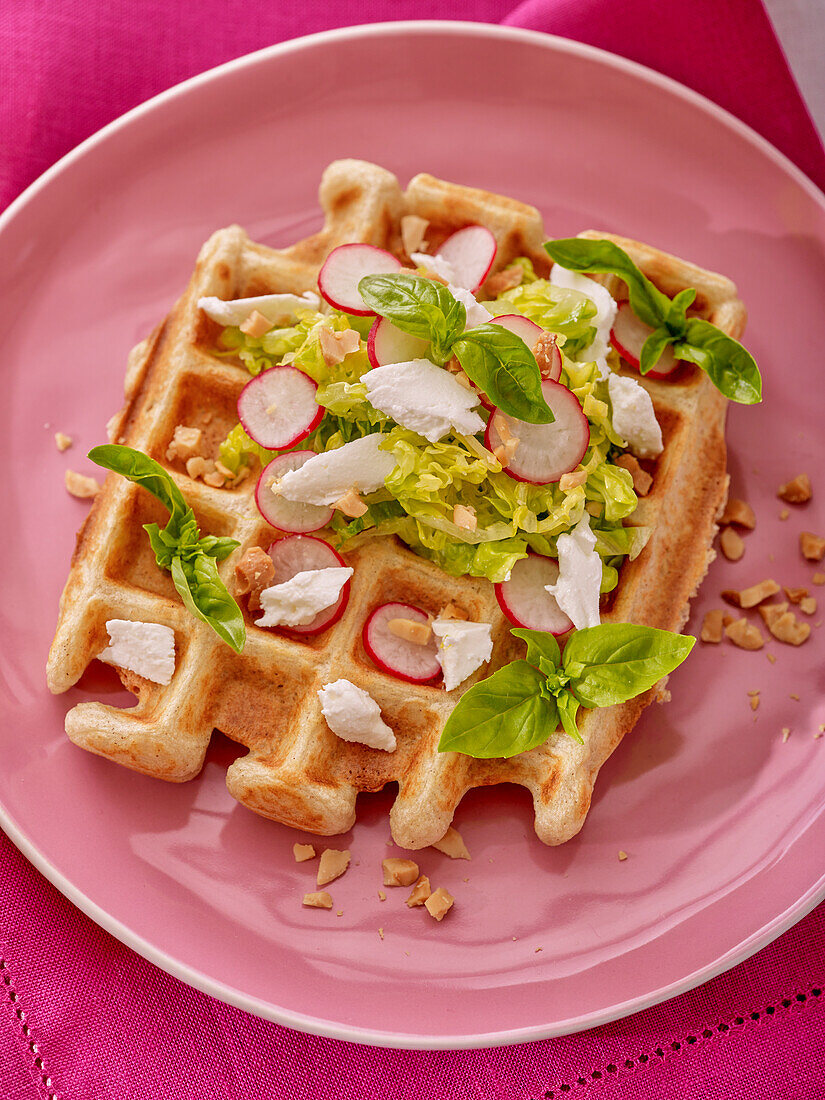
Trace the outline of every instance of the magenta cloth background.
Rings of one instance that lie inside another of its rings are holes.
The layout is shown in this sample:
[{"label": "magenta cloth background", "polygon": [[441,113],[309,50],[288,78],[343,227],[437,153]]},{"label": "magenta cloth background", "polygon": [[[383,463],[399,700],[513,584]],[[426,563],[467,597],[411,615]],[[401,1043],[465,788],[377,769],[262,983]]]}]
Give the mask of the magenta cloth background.
[{"label": "magenta cloth background", "polygon": [[[825,980],[825,906],[745,964],[690,993],[626,1020],[574,1037],[495,1050],[439,1053],[381,1051],[298,1034],[221,1004],[169,977],[100,930],[47,883],[0,833],[0,1100],[374,1100],[536,1100],[584,1093],[616,1100],[705,1098],[794,1100],[825,1095],[823,984]],[[825,186],[825,156],[759,0],[527,0],[515,8],[511,0],[337,0],[2,0],[0,12],[0,208],[51,164],[102,125],[172,84],[246,52],[304,33],[390,18],[464,18],[540,29],[603,47],[667,73],[715,100],[764,134],[821,186]]]}]

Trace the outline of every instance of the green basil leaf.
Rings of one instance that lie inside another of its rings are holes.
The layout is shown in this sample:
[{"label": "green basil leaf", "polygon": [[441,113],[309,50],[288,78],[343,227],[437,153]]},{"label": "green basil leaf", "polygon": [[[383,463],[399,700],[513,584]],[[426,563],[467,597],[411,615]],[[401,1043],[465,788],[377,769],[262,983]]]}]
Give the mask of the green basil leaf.
[{"label": "green basil leaf", "polygon": [[674,336],[667,327],[661,327],[654,330],[646,339],[641,349],[640,362],[640,372],[643,376],[653,369],[667,346],[674,341]]},{"label": "green basil leaf", "polygon": [[635,314],[646,324],[655,329],[665,324],[672,305],[671,300],[648,280],[624,250],[611,241],[570,238],[545,242],[544,247],[553,261],[570,270],[582,273],[595,273],[616,274],[626,283],[631,306]]},{"label": "green basil leaf", "polygon": [[466,311],[464,305],[456,300],[443,284],[420,276],[401,274],[365,276],[359,281],[358,288],[367,306],[380,316],[385,317],[401,330],[414,336],[431,341],[433,354],[438,361],[447,360],[453,340],[460,335],[466,324]]},{"label": "green basil leaf", "polygon": [[738,403],[753,404],[761,402],[762,398],[761,376],[753,357],[740,343],[723,332],[710,322],[700,318],[689,318],[683,340],[673,347],[678,357],[693,362],[706,372],[716,387],[728,398]]},{"label": "green basil leaf", "polygon": [[213,558],[218,561],[222,561],[232,553],[232,551],[240,545],[238,540],[228,537],[220,537],[209,535],[200,538],[197,544],[197,552],[205,554]]},{"label": "green basil leaf", "polygon": [[666,319],[666,323],[671,332],[680,335],[684,333],[686,324],[686,311],[692,304],[696,297],[697,290],[689,287],[677,293],[671,301]]},{"label": "green basil leaf", "polygon": [[569,691],[564,691],[557,698],[557,704],[562,727],[567,734],[580,744],[584,743],[576,722],[576,715],[580,706],[579,700]]},{"label": "green basil leaf", "polygon": [[115,444],[107,444],[93,448],[88,455],[91,460],[100,466],[121,475],[145,488],[161,502],[170,512],[169,525],[177,529],[185,523],[191,512],[179,488],[168,472],[153,459],[139,451],[126,446]]},{"label": "green basil leaf", "polygon": [[563,659],[563,669],[570,677],[571,690],[582,705],[589,708],[607,706],[623,702],[644,692],[677,667],[685,660],[695,644],[695,638],[635,624],[616,623],[577,630],[566,644]]},{"label": "green basil leaf", "polygon": [[218,574],[215,559],[205,554],[199,554],[188,560],[176,557],[172,560],[171,569],[172,580],[183,602],[190,612],[210,626],[220,638],[240,654],[245,642],[246,632],[242,613]]},{"label": "green basil leaf", "polygon": [[540,659],[544,659],[552,663],[556,669],[561,665],[561,652],[555,637],[547,632],[532,630],[525,628],[517,628],[510,631],[512,635],[524,641],[527,646],[527,654],[526,658],[529,663],[538,667]]},{"label": "green basil leaf", "polygon": [[541,745],[558,726],[558,711],[554,700],[541,693],[546,678],[526,661],[519,660],[505,666],[486,679],[475,684],[464,693],[447,720],[438,745],[438,752],[456,751],[479,759],[508,758]]},{"label": "green basil leaf", "polygon": [[534,354],[519,337],[493,322],[480,325],[463,333],[455,342],[452,349],[466,374],[503,413],[527,422],[537,424],[552,423],[555,419],[542,394],[540,372]]}]

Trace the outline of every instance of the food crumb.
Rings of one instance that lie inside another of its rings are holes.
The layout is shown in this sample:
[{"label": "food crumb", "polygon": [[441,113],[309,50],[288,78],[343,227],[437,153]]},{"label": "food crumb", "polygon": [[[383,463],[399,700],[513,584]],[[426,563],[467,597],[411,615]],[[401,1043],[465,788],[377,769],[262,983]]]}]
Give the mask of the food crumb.
[{"label": "food crumb", "polygon": [[461,859],[470,860],[471,856],[459,831],[452,826],[450,826],[442,838],[430,846],[453,859]]},{"label": "food crumb", "polygon": [[386,897],[387,897],[386,893],[382,890],[378,889],[380,890],[377,891],[379,900],[382,902],[386,901]]},{"label": "food crumb", "polygon": [[95,478],[84,475],[72,470],[65,470],[64,479],[65,486],[70,495],[79,499],[90,499],[96,496],[100,492],[101,486]]},{"label": "food crumb", "polygon": [[750,698],[750,704],[751,710],[755,712],[759,708],[760,702],[760,698],[758,694],[755,695]]},{"label": "food crumb", "polygon": [[772,664],[776,662],[776,656],[772,653],[768,652],[766,655],[768,660]]},{"label": "food crumb", "polygon": [[454,904],[454,899],[445,888],[439,887],[424,901],[424,905],[430,915],[437,921],[441,921],[446,914]]},{"label": "food crumb", "polygon": [[824,736],[822,732],[815,732],[813,736],[815,740],[816,739],[820,739]]},{"label": "food crumb", "polygon": [[538,953],[542,951],[543,949],[543,947],[539,946],[534,949],[534,953]]},{"label": "food crumb", "polygon": [[337,910],[336,912],[336,916],[340,917],[343,916],[343,910]]},{"label": "food crumb", "polygon": [[723,609],[712,609],[705,613],[702,624],[700,635],[701,641],[713,644],[717,644],[722,641],[723,633],[724,619],[725,613]]},{"label": "food crumb", "polygon": [[628,855],[624,850],[619,850],[618,855],[618,861],[625,861],[628,859]]},{"label": "food crumb", "polygon": [[820,586],[825,585],[825,573],[820,572],[816,572],[813,576],[812,581],[814,585]]},{"label": "food crumb", "polygon": [[783,521],[787,520],[790,516],[790,512],[788,508],[783,508],[780,512],[778,518]]},{"label": "food crumb", "polygon": [[756,525],[756,518],[753,508],[745,502],[736,498],[729,498],[719,521],[720,525],[734,524],[753,531]]},{"label": "food crumb", "polygon": [[797,619],[792,612],[788,611],[779,616],[775,622],[768,624],[770,631],[776,639],[786,644],[797,646],[802,644],[809,638],[811,630],[810,625]]},{"label": "food crumb", "polygon": [[782,741],[783,743],[787,742],[791,734],[791,729],[785,726],[782,730]]},{"label": "food crumb", "polygon": [[423,875],[419,877],[406,901],[408,907],[422,906],[431,895],[431,890],[428,876]]},{"label": "food crumb", "polygon": [[329,893],[325,891],[308,893],[303,896],[303,906],[308,907],[332,909],[333,901]]},{"label": "food crumb", "polygon": [[343,875],[349,866],[351,856],[348,850],[341,851],[327,848],[321,855],[317,873],[317,885],[321,886],[333,881]]},{"label": "food crumb", "polygon": [[817,600],[813,597],[807,596],[799,602],[800,611],[807,615],[813,615],[817,609]]},{"label": "food crumb", "polygon": [[759,629],[744,618],[736,620],[725,628],[725,634],[737,647],[749,650],[754,650],[762,648],[764,644],[764,639]]},{"label": "food crumb", "polygon": [[383,881],[383,886],[408,886],[413,884],[419,876],[419,867],[415,861],[393,857],[382,861]]},{"label": "food crumb", "polygon": [[732,527],[726,527],[722,532],[720,536],[720,545],[723,555],[730,561],[738,561],[743,557],[745,550],[745,545],[743,540],[736,530]]},{"label": "food crumb", "polygon": [[790,693],[789,698],[792,700],[796,701],[800,701],[800,697],[799,694],[795,693]]},{"label": "food crumb", "polygon": [[789,503],[797,504],[806,502],[811,499],[812,493],[810,479],[806,473],[801,473],[786,483],[780,486],[777,492],[777,496]]},{"label": "food crumb", "polygon": [[378,930],[378,935],[383,942],[384,938],[384,931],[383,927],[379,927]]},{"label": "food crumb", "polygon": [[802,554],[807,560],[816,561],[821,561],[825,555],[825,538],[804,530],[800,535],[800,546]]},{"label": "food crumb", "polygon": [[73,438],[59,431],[54,434],[55,441],[58,451],[64,452],[71,447],[73,443]]},{"label": "food crumb", "polygon": [[316,852],[312,844],[305,844],[295,843],[293,846],[293,853],[295,861],[300,863],[315,858]]}]

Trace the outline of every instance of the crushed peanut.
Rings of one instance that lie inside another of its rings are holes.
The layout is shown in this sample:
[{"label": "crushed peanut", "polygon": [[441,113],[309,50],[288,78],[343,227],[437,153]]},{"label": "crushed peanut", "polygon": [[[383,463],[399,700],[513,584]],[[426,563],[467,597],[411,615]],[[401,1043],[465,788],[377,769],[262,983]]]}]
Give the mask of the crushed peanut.
[{"label": "crushed peanut", "polygon": [[825,585],[825,573],[817,572],[813,575],[812,581],[814,585],[820,586]]},{"label": "crushed peanut", "polygon": [[732,527],[727,527],[721,532],[720,539],[720,547],[724,556],[730,561],[738,561],[743,557],[745,550],[745,545],[743,540],[736,530]]},{"label": "crushed peanut", "polygon": [[430,895],[424,902],[424,906],[432,917],[440,922],[454,904],[454,899],[445,888],[440,887],[433,891]]},{"label": "crushed peanut", "polygon": [[415,252],[421,252],[426,251],[425,236],[429,224],[428,219],[412,214],[401,217],[400,228],[403,247],[408,256]]},{"label": "crushed peanut", "polygon": [[455,504],[453,511],[453,521],[458,527],[472,532],[477,529],[477,518],[475,509],[471,506],[467,506],[460,504]]},{"label": "crushed peanut", "polygon": [[79,499],[89,499],[94,497],[100,492],[101,486],[95,478],[81,474],[72,470],[65,470],[64,479],[65,486],[70,495]]},{"label": "crushed peanut", "polygon": [[257,310],[253,310],[247,318],[239,326],[240,331],[256,339],[262,336],[274,327],[272,322]]},{"label": "crushed peanut", "polygon": [[406,902],[407,907],[415,907],[423,905],[431,895],[431,890],[429,878],[425,875],[421,875],[416,882]]},{"label": "crushed peanut", "polygon": [[339,331],[334,331],[323,325],[320,330],[319,340],[322,354],[328,367],[342,362],[346,356],[360,349],[360,337],[357,331],[350,329]]},{"label": "crushed peanut", "polygon": [[430,846],[452,858],[453,859],[463,859],[470,860],[471,856],[461,835],[454,827],[450,826],[447,831],[441,839]]},{"label": "crushed peanut", "polygon": [[379,937],[383,942],[384,939],[384,931],[383,927],[379,927],[378,929],[378,933]]},{"label": "crushed peanut", "polygon": [[202,446],[202,432],[200,428],[177,425],[174,430],[173,436],[166,450],[166,457],[169,462],[179,460],[185,462],[199,454]]},{"label": "crushed peanut", "polygon": [[767,579],[763,581],[739,591],[739,606],[744,609],[752,608],[780,591],[780,587],[773,579]]},{"label": "crushed peanut", "polygon": [[559,358],[559,354],[556,336],[545,330],[538,337],[532,349],[542,378],[548,378],[555,371]]},{"label": "crushed peanut", "polygon": [[798,620],[792,612],[788,611],[775,620],[773,624],[768,627],[773,636],[783,643],[797,646],[802,644],[810,637],[811,628],[809,624]]},{"label": "crushed peanut", "polygon": [[325,891],[304,894],[302,906],[316,908],[331,909],[333,904],[333,900],[330,894]]},{"label": "crushed peanut", "polygon": [[61,431],[56,432],[54,437],[57,448],[61,453],[64,452],[71,447],[73,443],[73,439]]},{"label": "crushed peanut", "polygon": [[469,616],[464,610],[451,600],[441,611],[439,617],[443,619],[468,620]]},{"label": "crushed peanut", "polygon": [[634,491],[640,496],[647,496],[653,483],[653,477],[643,468],[635,457],[628,453],[623,453],[615,458],[615,464],[630,471],[633,481]]},{"label": "crushed peanut", "polygon": [[801,587],[791,588],[783,586],[784,593],[791,604],[799,604],[809,594],[807,589]]},{"label": "crushed peanut", "polygon": [[770,630],[773,624],[784,614],[788,611],[788,602],[771,604],[764,604],[758,607],[758,612]]},{"label": "crushed peanut", "polygon": [[377,893],[380,902],[386,901],[387,896],[385,892],[379,889]]},{"label": "crushed peanut", "polygon": [[428,645],[432,634],[432,629],[429,623],[421,622],[400,617],[388,620],[387,627],[390,633],[397,637],[417,645]]},{"label": "crushed peanut", "polygon": [[293,846],[293,854],[296,862],[304,862],[315,858],[316,852],[314,846],[310,844],[305,844],[295,843]]},{"label": "crushed peanut", "polygon": [[750,706],[753,712],[754,711],[758,710],[760,703],[760,698],[758,694],[750,697]]},{"label": "crushed peanut", "polygon": [[215,468],[217,472],[223,476],[225,480],[230,481],[235,477],[234,473],[220,461],[216,459],[215,464]]},{"label": "crushed peanut", "polygon": [[334,507],[345,515],[352,518],[358,518],[364,515],[368,511],[368,507],[364,503],[356,489],[354,487],[350,489],[335,503]]},{"label": "crushed peanut", "polygon": [[224,475],[220,473],[216,470],[203,474],[202,479],[205,484],[215,488],[223,488],[225,483]]},{"label": "crushed peanut", "polygon": [[560,491],[565,492],[580,486],[586,482],[587,478],[587,471],[583,469],[563,474],[558,483]]},{"label": "crushed peanut", "polygon": [[788,741],[791,734],[791,729],[785,726],[782,730],[782,742],[785,743]]},{"label": "crushed peanut", "polygon": [[520,265],[515,264],[490,276],[485,282],[482,289],[485,297],[492,299],[496,298],[503,293],[518,286],[523,282],[524,270]]},{"label": "crushed peanut", "polygon": [[248,606],[251,613],[261,609],[260,596],[262,592],[273,584],[275,575],[274,564],[271,557],[261,547],[250,547],[245,552],[235,567],[236,592],[240,595],[249,594]]},{"label": "crushed peanut", "polygon": [[799,604],[800,610],[807,615],[814,615],[817,609],[817,600],[813,597],[807,596],[801,600]]},{"label": "crushed peanut", "polygon": [[201,456],[195,456],[188,459],[185,464],[187,475],[194,480],[201,476],[208,471],[208,464],[205,458]]},{"label": "crushed peanut", "polygon": [[768,652],[766,655],[769,662],[773,664],[776,662],[776,656],[772,653]]},{"label": "crushed peanut", "polygon": [[700,635],[701,641],[713,644],[717,644],[722,641],[725,612],[721,609],[712,609],[705,614],[702,625]]},{"label": "crushed peanut", "polygon": [[749,530],[754,530],[756,523],[756,518],[753,508],[746,502],[736,498],[729,498],[719,520],[720,525],[734,524]]},{"label": "crushed peanut", "polygon": [[782,508],[779,513],[778,517],[781,521],[785,521],[789,518],[790,514],[790,510],[786,508]]},{"label": "crushed peanut", "polygon": [[800,697],[798,693],[790,693],[789,696],[790,699],[796,701],[800,701]]},{"label": "crushed peanut", "polygon": [[806,472],[798,475],[788,482],[780,486],[777,492],[777,496],[789,503],[803,503],[811,499],[812,493],[810,480]]},{"label": "crushed peanut", "polygon": [[724,628],[735,622],[738,621],[738,617],[730,613],[723,613],[723,618],[722,620]]},{"label": "crushed peanut", "polygon": [[800,534],[800,546],[802,554],[807,560],[816,561],[822,560],[825,555],[825,538],[806,531]]},{"label": "crushed peanut", "polygon": [[628,855],[625,851],[621,850],[618,853],[618,857],[619,861],[625,861],[628,859]]},{"label": "crushed peanut", "polygon": [[737,647],[749,650],[756,650],[762,648],[764,644],[764,638],[760,630],[743,618],[735,621],[725,628],[725,634]]},{"label": "crushed peanut", "polygon": [[351,857],[349,850],[341,850],[327,849],[321,854],[317,874],[316,884],[322,886],[342,876],[348,868]]},{"label": "crushed peanut", "polygon": [[419,867],[414,861],[396,857],[392,857],[382,861],[383,877],[383,886],[411,886],[419,876]]}]

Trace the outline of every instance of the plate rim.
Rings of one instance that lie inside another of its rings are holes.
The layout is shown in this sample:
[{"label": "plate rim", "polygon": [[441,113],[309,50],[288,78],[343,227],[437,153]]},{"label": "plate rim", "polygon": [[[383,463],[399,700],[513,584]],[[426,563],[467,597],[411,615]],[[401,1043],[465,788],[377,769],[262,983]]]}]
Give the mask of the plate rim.
[{"label": "plate rim", "polygon": [[[741,963],[791,928],[825,899],[825,873],[796,902],[714,962],[647,994],[565,1021],[473,1035],[414,1035],[376,1030],[314,1017],[263,1001],[178,960],[139,935],[110,914],[78,888],[43,854],[0,800],[0,826],[24,857],[66,898],[105,931],[167,973],[211,997],[262,1018],[305,1033],[376,1047],[418,1050],[459,1050],[511,1045],[570,1035],[627,1017],[689,991]],[[825,194],[790,158],[742,120],[707,97],[656,70],[603,49],[544,32],[498,24],[459,20],[402,20],[331,29],[277,43],[230,60],[176,84],[122,114],[83,140],[33,181],[0,214],[0,236],[24,208],[66,170],[115,133],[176,98],[228,74],[285,55],[340,41],[398,34],[490,37],[524,43],[594,61],[673,94],[731,128],[784,171],[825,214]]]}]

